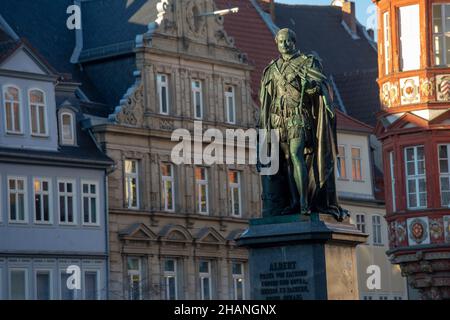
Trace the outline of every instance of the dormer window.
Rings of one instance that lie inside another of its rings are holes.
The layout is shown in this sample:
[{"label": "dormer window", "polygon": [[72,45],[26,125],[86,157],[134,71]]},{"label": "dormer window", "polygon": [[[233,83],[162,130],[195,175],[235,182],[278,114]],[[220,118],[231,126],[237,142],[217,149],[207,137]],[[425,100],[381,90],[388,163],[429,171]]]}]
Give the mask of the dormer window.
[{"label": "dormer window", "polygon": [[64,145],[74,145],[75,143],[75,134],[74,117],[73,113],[69,112],[62,112],[60,115],[60,126],[61,144]]},{"label": "dormer window", "polygon": [[39,136],[48,136],[47,127],[47,113],[45,101],[45,97],[44,93],[40,90],[35,89],[29,91],[29,107],[30,115],[31,129],[32,135]]},{"label": "dormer window", "polygon": [[21,134],[23,133],[22,129],[21,108],[20,90],[17,88],[12,86],[8,86],[3,89],[4,102],[5,122],[6,132],[10,134]]}]

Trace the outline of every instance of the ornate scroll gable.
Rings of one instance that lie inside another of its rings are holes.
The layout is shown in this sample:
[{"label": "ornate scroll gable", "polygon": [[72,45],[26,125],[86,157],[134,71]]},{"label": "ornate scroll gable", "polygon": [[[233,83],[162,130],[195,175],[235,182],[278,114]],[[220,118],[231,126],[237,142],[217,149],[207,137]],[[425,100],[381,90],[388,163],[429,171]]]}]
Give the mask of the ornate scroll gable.
[{"label": "ornate scroll gable", "polygon": [[144,90],[143,85],[141,82],[140,84],[130,89],[121,101],[120,106],[116,107],[115,113],[110,117],[115,123],[126,126],[142,127],[144,123]]}]

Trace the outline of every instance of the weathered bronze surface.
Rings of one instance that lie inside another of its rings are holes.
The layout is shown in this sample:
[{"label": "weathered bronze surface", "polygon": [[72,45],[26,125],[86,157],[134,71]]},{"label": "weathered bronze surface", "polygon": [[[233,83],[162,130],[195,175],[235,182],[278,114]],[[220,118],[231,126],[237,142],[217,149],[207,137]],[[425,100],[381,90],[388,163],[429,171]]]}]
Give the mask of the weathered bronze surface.
[{"label": "weathered bronze surface", "polygon": [[[294,32],[289,29],[281,29],[277,35],[276,40],[280,54],[279,58],[271,62],[264,71],[262,79],[260,97],[261,104],[260,127],[269,133],[273,129],[278,131],[280,139],[279,149],[280,161],[280,171],[275,175],[262,177],[263,192],[263,217],[298,214],[307,215],[320,213],[333,215],[339,222],[349,215],[347,211],[341,208],[338,203],[335,181],[335,159],[337,154],[335,112],[332,100],[332,91],[326,77],[323,73],[321,63],[315,56],[302,54],[296,48],[296,37]],[[266,143],[272,143],[269,138]]]}]

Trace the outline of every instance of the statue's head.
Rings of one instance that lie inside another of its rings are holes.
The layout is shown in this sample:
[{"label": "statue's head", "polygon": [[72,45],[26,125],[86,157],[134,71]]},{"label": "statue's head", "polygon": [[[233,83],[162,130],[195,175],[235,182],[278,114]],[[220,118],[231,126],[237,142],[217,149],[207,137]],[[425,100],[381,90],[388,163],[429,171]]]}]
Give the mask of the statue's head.
[{"label": "statue's head", "polygon": [[276,43],[277,43],[278,49],[281,54],[291,54],[295,53],[296,49],[296,36],[295,32],[290,29],[286,28],[279,30],[275,39]]}]

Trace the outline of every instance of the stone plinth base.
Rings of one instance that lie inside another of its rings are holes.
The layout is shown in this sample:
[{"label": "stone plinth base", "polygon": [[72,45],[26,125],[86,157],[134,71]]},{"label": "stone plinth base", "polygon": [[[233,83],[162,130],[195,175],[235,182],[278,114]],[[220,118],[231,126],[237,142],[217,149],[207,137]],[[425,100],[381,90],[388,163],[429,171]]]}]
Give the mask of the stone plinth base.
[{"label": "stone plinth base", "polygon": [[356,269],[356,260],[355,249],[357,245],[366,241],[367,235],[363,234],[348,222],[337,223],[332,217],[322,215],[311,218],[294,215],[258,219],[250,221],[250,226],[237,241],[238,245],[249,248],[249,256],[251,299],[260,300],[353,300],[359,299]]}]

